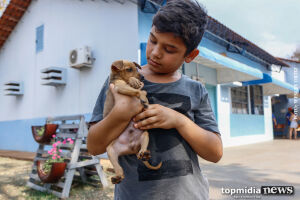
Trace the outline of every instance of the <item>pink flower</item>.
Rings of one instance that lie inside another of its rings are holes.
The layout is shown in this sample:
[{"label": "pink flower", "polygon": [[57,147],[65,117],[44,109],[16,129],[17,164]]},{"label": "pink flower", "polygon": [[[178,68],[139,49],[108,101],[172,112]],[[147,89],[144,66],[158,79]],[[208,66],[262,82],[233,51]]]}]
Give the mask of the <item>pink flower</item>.
[{"label": "pink flower", "polygon": [[52,156],[52,159],[55,160],[57,158],[54,156]]},{"label": "pink flower", "polygon": [[57,141],[57,144],[60,144],[61,142],[62,141]]},{"label": "pink flower", "polygon": [[52,146],[55,148],[56,148],[57,144],[55,142]]},{"label": "pink flower", "polygon": [[71,141],[72,139],[71,138],[67,138],[67,141]]},{"label": "pink flower", "polygon": [[61,158],[62,157],[58,155],[57,158]]},{"label": "pink flower", "polygon": [[62,152],[61,148],[60,150],[59,148],[59,152]]},{"label": "pink flower", "polygon": [[54,138],[57,136],[55,134],[51,136]]},{"label": "pink flower", "polygon": [[74,143],[72,139],[71,141],[68,142],[71,144],[73,144]]},{"label": "pink flower", "polygon": [[54,153],[50,152],[49,155],[52,155]]},{"label": "pink flower", "polygon": [[48,153],[49,154],[53,151],[49,150]]},{"label": "pink flower", "polygon": [[64,139],[63,144],[66,144],[66,140],[65,141]]}]

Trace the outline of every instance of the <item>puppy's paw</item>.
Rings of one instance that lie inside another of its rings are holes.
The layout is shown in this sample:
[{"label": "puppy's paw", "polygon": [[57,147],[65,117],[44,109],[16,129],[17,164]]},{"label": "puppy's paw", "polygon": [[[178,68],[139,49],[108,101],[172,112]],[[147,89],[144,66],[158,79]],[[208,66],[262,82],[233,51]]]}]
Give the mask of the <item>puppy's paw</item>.
[{"label": "puppy's paw", "polygon": [[137,89],[139,89],[143,87],[144,85],[141,81],[133,77],[130,77],[129,81],[129,85],[134,88]]},{"label": "puppy's paw", "polygon": [[148,105],[149,104],[148,100],[146,96],[147,96],[147,92],[143,90],[139,92],[141,93],[139,95],[141,96],[139,97],[143,105]]},{"label": "puppy's paw", "polygon": [[143,161],[147,161],[150,160],[151,156],[150,151],[148,150],[144,151],[140,151],[137,156],[138,159]]},{"label": "puppy's paw", "polygon": [[115,176],[111,178],[112,185],[113,184],[119,184],[124,178],[124,176]]}]

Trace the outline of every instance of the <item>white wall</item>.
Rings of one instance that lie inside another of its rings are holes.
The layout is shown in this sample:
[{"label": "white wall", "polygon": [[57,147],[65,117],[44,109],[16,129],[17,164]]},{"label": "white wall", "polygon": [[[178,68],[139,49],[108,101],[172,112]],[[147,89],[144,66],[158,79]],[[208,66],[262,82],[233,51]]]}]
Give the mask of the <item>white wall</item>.
[{"label": "white wall", "polygon": [[[90,0],[34,0],[31,4],[21,20],[16,27],[0,51],[0,85],[3,86],[3,83],[11,80],[24,82],[24,97],[4,96],[2,87],[0,93],[0,121],[9,120],[26,119],[49,116],[66,115],[85,113],[91,113],[102,85],[109,73],[110,65],[114,60],[125,59],[137,61],[138,39],[138,26],[137,5],[127,1],[123,5],[114,1]],[[79,71],[68,66],[69,53],[71,49],[77,48],[86,45],[91,47],[94,56],[96,60],[92,69]],[[44,86],[40,84],[40,70],[51,66],[62,67],[67,68],[67,84],[63,87]],[[35,40],[36,28],[44,23],[44,48],[42,52],[35,54]]]},{"label": "white wall", "polygon": [[272,70],[271,75],[272,77],[276,78],[281,81],[286,82],[287,82],[286,79],[284,70],[279,71],[281,72],[273,72]]}]

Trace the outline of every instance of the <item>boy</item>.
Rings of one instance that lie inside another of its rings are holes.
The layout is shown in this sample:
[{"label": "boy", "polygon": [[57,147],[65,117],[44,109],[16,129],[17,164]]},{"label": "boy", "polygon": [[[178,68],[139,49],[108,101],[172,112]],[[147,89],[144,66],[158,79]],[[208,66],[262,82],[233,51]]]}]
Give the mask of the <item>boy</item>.
[{"label": "boy", "polygon": [[[89,152],[96,155],[103,153],[110,142],[117,138],[126,127],[131,119],[134,119],[136,128],[148,130],[150,139],[148,148],[151,154],[150,164],[155,165],[162,161],[162,167],[158,170],[150,170],[144,166],[142,162],[138,160],[135,155],[119,156],[119,162],[124,170],[125,178],[121,183],[115,186],[115,199],[159,200],[172,199],[186,200],[209,199],[207,179],[203,176],[198,162],[197,154],[208,161],[217,162],[222,156],[223,151],[221,138],[209,101],[207,92],[201,83],[192,80],[177,71],[184,62],[190,63],[199,53],[197,47],[203,35],[207,19],[206,13],[198,3],[191,0],[171,0],[154,15],[152,27],[146,49],[147,63],[140,71],[144,85],[143,89],[147,91],[150,104],[148,108],[144,111],[138,99],[118,94],[113,85],[108,86],[107,80],[98,98],[91,121],[96,123],[89,128],[88,141]],[[109,87],[116,99],[115,105],[109,115],[103,119],[102,115],[105,92]]]}]

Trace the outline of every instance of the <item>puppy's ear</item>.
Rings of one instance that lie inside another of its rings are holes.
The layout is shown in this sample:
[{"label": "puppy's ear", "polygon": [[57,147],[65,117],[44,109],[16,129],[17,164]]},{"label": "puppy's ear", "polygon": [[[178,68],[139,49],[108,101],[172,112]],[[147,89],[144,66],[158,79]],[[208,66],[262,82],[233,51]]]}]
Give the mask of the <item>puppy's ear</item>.
[{"label": "puppy's ear", "polygon": [[137,68],[141,69],[141,66],[135,62],[133,62]]},{"label": "puppy's ear", "polygon": [[113,62],[111,68],[111,70],[116,72],[120,71],[123,67],[123,60],[120,60]]}]

